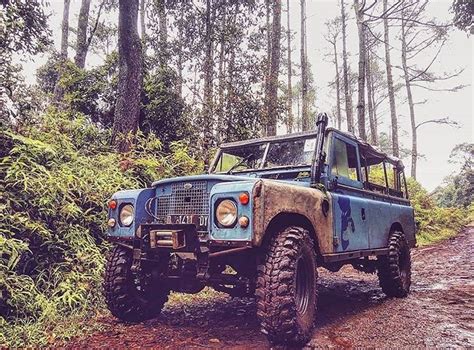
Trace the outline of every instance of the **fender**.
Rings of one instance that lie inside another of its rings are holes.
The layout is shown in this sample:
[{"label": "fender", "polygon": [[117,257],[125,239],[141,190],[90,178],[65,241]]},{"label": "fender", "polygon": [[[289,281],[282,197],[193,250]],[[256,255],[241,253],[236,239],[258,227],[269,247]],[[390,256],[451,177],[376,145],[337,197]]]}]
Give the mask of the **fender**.
[{"label": "fender", "polygon": [[333,233],[332,210],[332,202],[330,193],[309,187],[309,183],[301,181],[301,185],[296,185],[281,181],[262,179],[255,184],[252,195],[254,201],[253,214],[253,246],[261,246],[264,237],[267,233],[267,229],[272,219],[281,213],[292,213],[301,215],[307,218],[310,222],[316,235],[315,240],[318,244],[321,254],[333,253]]}]

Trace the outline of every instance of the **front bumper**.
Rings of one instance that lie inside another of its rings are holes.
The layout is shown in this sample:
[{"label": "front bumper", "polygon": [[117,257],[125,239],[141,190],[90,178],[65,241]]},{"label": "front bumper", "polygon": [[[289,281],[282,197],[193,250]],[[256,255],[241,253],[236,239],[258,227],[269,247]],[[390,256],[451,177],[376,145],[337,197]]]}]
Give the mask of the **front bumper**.
[{"label": "front bumper", "polygon": [[191,224],[141,224],[137,234],[137,240],[140,241],[140,248],[144,251],[159,249],[160,250],[178,252],[196,253],[197,254],[201,252],[201,244],[197,230],[195,225]]}]

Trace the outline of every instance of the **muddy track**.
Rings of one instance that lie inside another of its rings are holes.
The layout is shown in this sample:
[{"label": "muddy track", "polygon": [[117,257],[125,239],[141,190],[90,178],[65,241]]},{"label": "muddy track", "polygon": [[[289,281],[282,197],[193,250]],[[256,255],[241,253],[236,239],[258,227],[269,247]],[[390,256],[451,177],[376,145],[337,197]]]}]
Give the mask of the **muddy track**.
[{"label": "muddy track", "polygon": [[[318,312],[315,332],[307,348],[330,347],[342,348],[359,347],[389,347],[393,348],[408,347],[455,347],[474,348],[474,225],[455,238],[433,246],[412,251],[413,266],[412,291],[406,299],[390,299],[385,297],[379,288],[376,275],[369,275],[357,272],[350,267],[344,267],[339,273],[332,273],[320,270]],[[233,299],[221,293],[206,291],[194,296],[173,295],[170,302],[159,318],[139,324],[131,325],[120,323],[109,315],[99,320],[104,330],[75,340],[64,345],[71,348],[84,347],[111,347],[206,348],[265,349],[269,347],[265,337],[260,333],[256,317],[255,304],[252,299]]]}]

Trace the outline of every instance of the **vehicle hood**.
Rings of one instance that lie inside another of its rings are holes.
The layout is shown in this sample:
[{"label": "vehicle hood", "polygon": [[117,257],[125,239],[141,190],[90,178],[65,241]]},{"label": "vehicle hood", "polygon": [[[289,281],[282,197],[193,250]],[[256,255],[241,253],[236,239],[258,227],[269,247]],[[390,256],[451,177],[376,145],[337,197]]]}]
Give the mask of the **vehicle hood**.
[{"label": "vehicle hood", "polygon": [[200,175],[184,176],[164,179],[156,181],[152,183],[152,187],[157,187],[157,186],[169,184],[178,182],[197,181],[207,181],[220,182],[243,181],[258,181],[259,179],[254,177],[244,176],[231,175],[219,174],[202,174]]}]

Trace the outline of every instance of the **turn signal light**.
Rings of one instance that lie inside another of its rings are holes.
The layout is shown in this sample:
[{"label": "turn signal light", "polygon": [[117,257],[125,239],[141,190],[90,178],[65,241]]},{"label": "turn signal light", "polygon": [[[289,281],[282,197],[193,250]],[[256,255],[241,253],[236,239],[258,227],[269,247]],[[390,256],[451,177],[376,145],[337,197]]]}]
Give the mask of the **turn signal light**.
[{"label": "turn signal light", "polygon": [[245,216],[241,216],[243,217],[240,217],[238,221],[239,221],[239,225],[243,228],[246,228],[249,224],[249,218]]},{"label": "turn signal light", "polygon": [[244,192],[239,195],[239,200],[241,204],[246,205],[249,203],[249,194],[245,192]]},{"label": "turn signal light", "polygon": [[117,207],[117,201],[113,200],[110,200],[108,203],[108,207],[113,210],[114,209],[118,208]]},{"label": "turn signal light", "polygon": [[115,227],[116,221],[114,218],[110,218],[107,223],[110,228],[111,228]]}]

